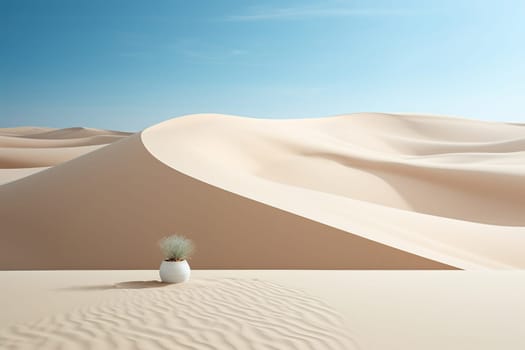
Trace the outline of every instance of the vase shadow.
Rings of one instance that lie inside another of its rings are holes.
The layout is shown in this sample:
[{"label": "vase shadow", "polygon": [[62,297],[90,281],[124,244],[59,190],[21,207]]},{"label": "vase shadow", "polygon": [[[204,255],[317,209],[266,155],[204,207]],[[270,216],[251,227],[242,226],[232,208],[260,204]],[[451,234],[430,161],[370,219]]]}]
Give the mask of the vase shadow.
[{"label": "vase shadow", "polygon": [[170,283],[166,283],[156,280],[152,280],[148,281],[132,281],[120,282],[113,285],[113,288],[120,289],[138,289],[153,288],[157,288],[169,286],[171,285]]},{"label": "vase shadow", "polygon": [[160,281],[156,280],[151,280],[149,281],[128,281],[120,282],[113,284],[94,285],[82,286],[75,286],[60,288],[60,290],[75,291],[96,291],[116,289],[137,289],[156,288],[160,288],[168,286],[173,284],[168,283],[164,283]]}]

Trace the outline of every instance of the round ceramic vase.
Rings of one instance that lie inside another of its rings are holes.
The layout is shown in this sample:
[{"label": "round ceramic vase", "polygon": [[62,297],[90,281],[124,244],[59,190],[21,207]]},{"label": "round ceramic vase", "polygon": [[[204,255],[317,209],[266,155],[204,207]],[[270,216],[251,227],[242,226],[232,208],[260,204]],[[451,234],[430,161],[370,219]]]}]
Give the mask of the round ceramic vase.
[{"label": "round ceramic vase", "polygon": [[179,283],[186,282],[190,277],[190,267],[186,260],[181,261],[163,261],[160,266],[160,277],[162,282],[169,283]]}]

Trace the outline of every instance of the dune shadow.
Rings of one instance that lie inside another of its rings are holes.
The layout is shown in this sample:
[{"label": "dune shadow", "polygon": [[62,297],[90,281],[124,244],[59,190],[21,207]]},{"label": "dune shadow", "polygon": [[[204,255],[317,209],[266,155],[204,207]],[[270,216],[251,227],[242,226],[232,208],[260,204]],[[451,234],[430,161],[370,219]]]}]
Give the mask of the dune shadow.
[{"label": "dune shadow", "polygon": [[[389,185],[392,190],[406,202],[407,208],[390,204],[364,196],[354,197],[360,200],[402,210],[410,210],[418,213],[485,224],[513,226],[519,226],[523,224],[523,215],[516,215],[517,210],[510,210],[523,206],[523,196],[519,196],[522,186],[517,189],[519,177],[512,175],[507,176],[500,175],[498,179],[506,179],[506,188],[501,187],[501,182],[497,181],[492,173],[484,171],[475,172],[458,168],[436,168],[422,164],[373,160],[332,152],[315,152],[300,152],[304,156],[320,158],[333,161],[345,167],[363,171]],[[483,193],[491,196],[491,201],[480,202],[476,193]],[[453,154],[464,151],[460,149],[455,151],[447,151],[426,154],[431,155]],[[304,188],[317,190],[340,195],[339,191],[333,192],[327,189],[304,186]],[[516,199],[512,203],[504,193],[513,193]],[[460,206],[454,203],[469,203]],[[471,180],[475,173],[476,181]],[[417,156],[426,156],[421,154]]]}]

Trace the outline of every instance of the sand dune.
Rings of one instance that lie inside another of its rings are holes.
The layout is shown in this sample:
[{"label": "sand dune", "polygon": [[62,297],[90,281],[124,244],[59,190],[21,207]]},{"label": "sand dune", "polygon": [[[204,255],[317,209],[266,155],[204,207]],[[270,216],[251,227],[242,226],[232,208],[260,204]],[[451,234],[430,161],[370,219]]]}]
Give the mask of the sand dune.
[{"label": "sand dune", "polygon": [[[141,133],[57,166],[0,187],[0,216],[5,244],[0,249],[0,267],[5,269],[88,268],[155,268],[160,259],[154,241],[171,232],[183,233],[195,240],[199,249],[191,263],[195,268],[423,268],[524,268],[525,264],[521,247],[525,246],[525,130],[518,125],[429,116],[363,114],[301,120],[267,120],[217,115],[196,115],[173,119],[147,129]],[[31,164],[31,147],[26,148],[27,158],[20,146],[2,150],[15,156],[4,156],[6,164]],[[62,138],[63,133],[33,131],[33,135]],[[73,132],[80,139],[97,135]],[[69,147],[56,147],[57,153]]]},{"label": "sand dune", "polygon": [[[49,139],[53,140],[82,138],[98,136],[108,136],[123,137],[128,136],[132,133],[117,131],[78,127],[72,127],[74,128],[54,129],[49,129],[43,128],[42,130],[34,129],[34,130],[22,128],[14,131],[14,135],[22,135],[26,138],[43,139]],[[7,129],[9,130],[13,133],[13,129]]]},{"label": "sand dune", "polygon": [[110,302],[44,318],[32,324],[19,324],[0,330],[0,342],[8,349],[54,349],[58,348],[77,349],[153,348],[218,349],[276,349],[284,347],[288,349],[357,349],[355,340],[351,339],[341,316],[321,301],[303,292],[266,281],[243,279],[220,279],[214,280],[200,280],[180,285],[163,285],[158,282],[129,282],[116,285]]},{"label": "sand dune", "polygon": [[82,155],[93,151],[101,147],[97,145],[97,146],[66,147],[40,148],[6,148],[0,149],[0,166],[3,169],[18,168],[28,168],[50,166],[59,164],[78,157]]},{"label": "sand dune", "polygon": [[57,129],[32,127],[20,127],[18,128],[6,128],[0,129],[0,184],[7,183],[40,171],[47,167],[56,165],[70,160],[131,135],[130,133],[94,129],[78,128]]},{"label": "sand dune", "polygon": [[3,136],[23,136],[27,135],[43,133],[52,131],[57,129],[52,128],[42,127],[34,127],[28,126],[30,127],[20,127],[4,128],[0,128],[0,135]]},{"label": "sand dune", "polygon": [[43,139],[24,137],[18,137],[0,136],[0,147],[5,148],[52,148],[69,147],[88,146],[108,144],[122,138],[124,136],[110,135],[97,135],[93,136],[63,139]]}]

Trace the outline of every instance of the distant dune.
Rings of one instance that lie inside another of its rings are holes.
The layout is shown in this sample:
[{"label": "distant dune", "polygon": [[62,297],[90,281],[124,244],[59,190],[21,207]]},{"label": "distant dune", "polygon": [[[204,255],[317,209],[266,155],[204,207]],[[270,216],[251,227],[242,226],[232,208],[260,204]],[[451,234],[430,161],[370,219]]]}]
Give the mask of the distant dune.
[{"label": "distant dune", "polygon": [[48,167],[56,165],[93,151],[122,138],[131,135],[130,133],[84,128],[76,128],[58,129],[34,127],[20,127],[16,128],[0,128],[0,184],[10,182],[22,177],[35,173]]},{"label": "distant dune", "polygon": [[435,269],[525,268],[525,222],[525,130],[521,125],[485,122],[447,117],[361,113],[320,119],[270,120],[208,114],[180,117],[159,124],[131,136],[125,133],[76,128],[60,130],[33,128],[0,129],[0,172],[5,184],[0,187],[0,218],[3,243],[0,247],[0,269],[51,269],[74,268],[146,269],[157,267],[161,258],[156,245],[158,238],[173,232],[182,233],[195,240],[198,250],[191,263],[194,268]]}]

